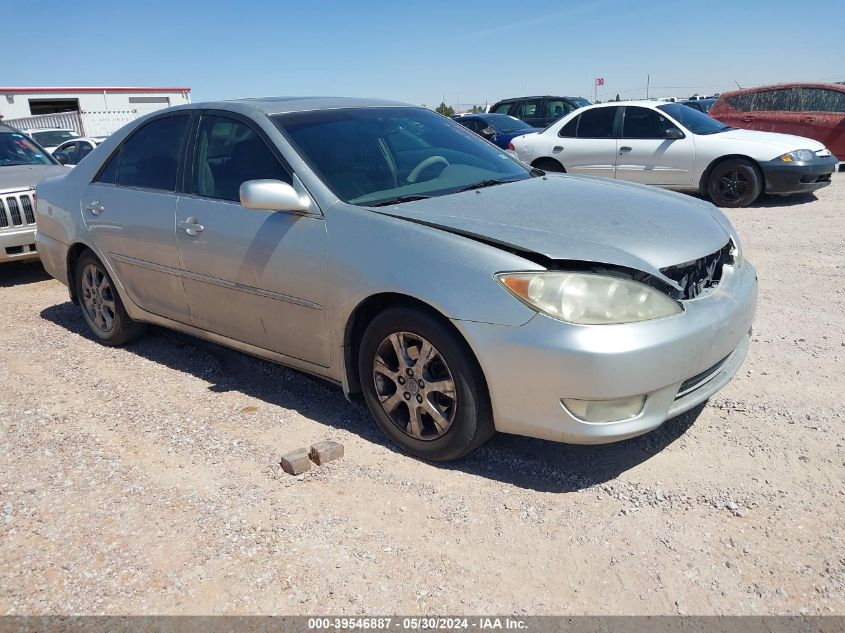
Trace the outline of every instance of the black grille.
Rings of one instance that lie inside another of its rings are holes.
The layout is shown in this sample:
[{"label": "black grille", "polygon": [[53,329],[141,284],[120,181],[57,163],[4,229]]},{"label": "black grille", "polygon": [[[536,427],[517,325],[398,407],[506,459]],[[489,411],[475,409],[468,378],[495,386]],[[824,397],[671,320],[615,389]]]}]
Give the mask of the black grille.
[{"label": "black grille", "polygon": [[677,399],[685,395],[701,383],[705,382],[708,378],[713,376],[724,364],[729,357],[725,357],[712,366],[696,375],[684,381],[681,386],[675,399]]},{"label": "black grille", "polygon": [[31,198],[27,195],[21,195],[20,198],[21,205],[23,209],[27,224],[31,224],[35,223],[35,218]]},{"label": "black grille", "polygon": [[22,221],[18,205],[16,198],[12,197],[8,197],[6,200],[11,218],[12,223],[14,226],[18,226],[22,224]]},{"label": "black grille", "polygon": [[681,294],[680,299],[694,299],[717,285],[721,278],[723,265],[733,263],[733,245],[730,240],[723,248],[712,254],[691,262],[668,267],[661,269],[662,273],[677,283],[681,288]]},{"label": "black grille", "polygon": [[2,199],[0,199],[0,228],[8,227],[9,224]]}]

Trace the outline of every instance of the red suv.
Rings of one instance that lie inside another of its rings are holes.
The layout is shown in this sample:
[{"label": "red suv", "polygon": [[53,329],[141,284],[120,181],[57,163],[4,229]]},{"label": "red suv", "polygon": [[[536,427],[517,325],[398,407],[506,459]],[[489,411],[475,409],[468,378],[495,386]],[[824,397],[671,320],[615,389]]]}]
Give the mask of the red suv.
[{"label": "red suv", "polygon": [[845,161],[845,84],[809,84],[781,84],[737,91],[722,94],[709,112],[710,116],[732,127],[790,134],[811,138],[822,143],[841,161]]}]

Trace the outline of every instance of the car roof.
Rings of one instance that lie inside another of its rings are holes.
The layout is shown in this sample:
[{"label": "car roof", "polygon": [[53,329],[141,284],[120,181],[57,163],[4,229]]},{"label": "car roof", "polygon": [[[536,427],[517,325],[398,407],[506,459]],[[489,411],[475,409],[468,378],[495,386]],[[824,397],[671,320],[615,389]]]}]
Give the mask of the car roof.
[{"label": "car roof", "polygon": [[530,99],[571,99],[582,98],[580,97],[569,96],[553,95],[534,95],[530,96],[524,96],[509,98],[501,99],[494,103],[499,103],[508,101],[512,101]]},{"label": "car roof", "polygon": [[[316,96],[312,97],[280,96],[276,97],[244,98],[221,102],[220,103],[229,105],[234,104],[244,105],[261,111],[267,114],[278,114],[307,111],[349,108],[380,107],[416,107],[411,104],[388,100],[369,98],[343,97],[326,97]],[[212,104],[190,104],[196,107],[208,107]]]},{"label": "car roof", "polygon": [[20,130],[18,130],[9,126],[0,123],[0,132],[7,133],[11,132],[14,133],[20,133]]},{"label": "car roof", "polygon": [[813,82],[795,82],[791,83],[784,83],[759,86],[722,93],[719,98],[735,96],[735,95],[766,90],[779,89],[802,88],[818,88],[835,90],[845,92],[845,85],[835,83]]}]

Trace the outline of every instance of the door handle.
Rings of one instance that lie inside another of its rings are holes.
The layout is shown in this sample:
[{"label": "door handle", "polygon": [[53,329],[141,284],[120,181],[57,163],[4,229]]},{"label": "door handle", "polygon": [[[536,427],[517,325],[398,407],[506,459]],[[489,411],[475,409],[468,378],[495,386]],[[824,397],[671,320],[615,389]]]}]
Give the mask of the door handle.
[{"label": "door handle", "polygon": [[204,226],[197,222],[197,218],[193,217],[189,217],[186,221],[179,221],[177,224],[178,227],[184,230],[187,234],[191,236],[195,236],[204,230]]},{"label": "door handle", "polygon": [[619,148],[620,155],[621,154],[625,152],[629,152],[632,151],[633,148],[629,146],[623,146]]},{"label": "door handle", "polygon": [[802,118],[802,122],[809,123],[811,123],[815,121],[815,117],[809,116],[807,116]]},{"label": "door handle", "polygon": [[744,117],[740,117],[740,120],[744,122],[750,122],[754,121],[754,118],[749,116],[742,116]]},{"label": "door handle", "polygon": [[90,211],[95,215],[100,215],[104,210],[104,208],[97,200],[86,205],[86,209]]},{"label": "door handle", "polygon": [[564,150],[564,147],[562,146],[555,146],[552,151],[554,152],[552,153],[558,153]]}]

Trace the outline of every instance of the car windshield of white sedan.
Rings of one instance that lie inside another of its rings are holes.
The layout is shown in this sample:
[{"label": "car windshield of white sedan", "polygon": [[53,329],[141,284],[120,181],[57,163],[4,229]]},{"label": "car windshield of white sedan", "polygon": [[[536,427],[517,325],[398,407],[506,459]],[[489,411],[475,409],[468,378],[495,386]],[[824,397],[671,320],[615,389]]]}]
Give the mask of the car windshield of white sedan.
[{"label": "car windshield of white sedan", "polygon": [[35,165],[52,165],[56,163],[53,159],[46,155],[45,151],[40,148],[24,135],[19,133],[0,133],[0,166]]},{"label": "car windshield of white sedan", "polygon": [[694,134],[703,135],[717,133],[731,129],[722,123],[704,113],[687,106],[680,103],[671,103],[657,106],[660,110],[664,111]]},{"label": "car windshield of white sedan", "polygon": [[54,147],[68,140],[79,138],[79,134],[70,130],[48,130],[50,131],[32,132],[33,139],[43,146],[46,147]]},{"label": "car windshield of white sedan", "polygon": [[271,117],[310,166],[339,198],[351,204],[370,206],[408,201],[453,193],[476,186],[488,186],[532,177],[530,170],[454,121],[426,109],[410,107],[377,107],[340,109],[292,113]]}]

